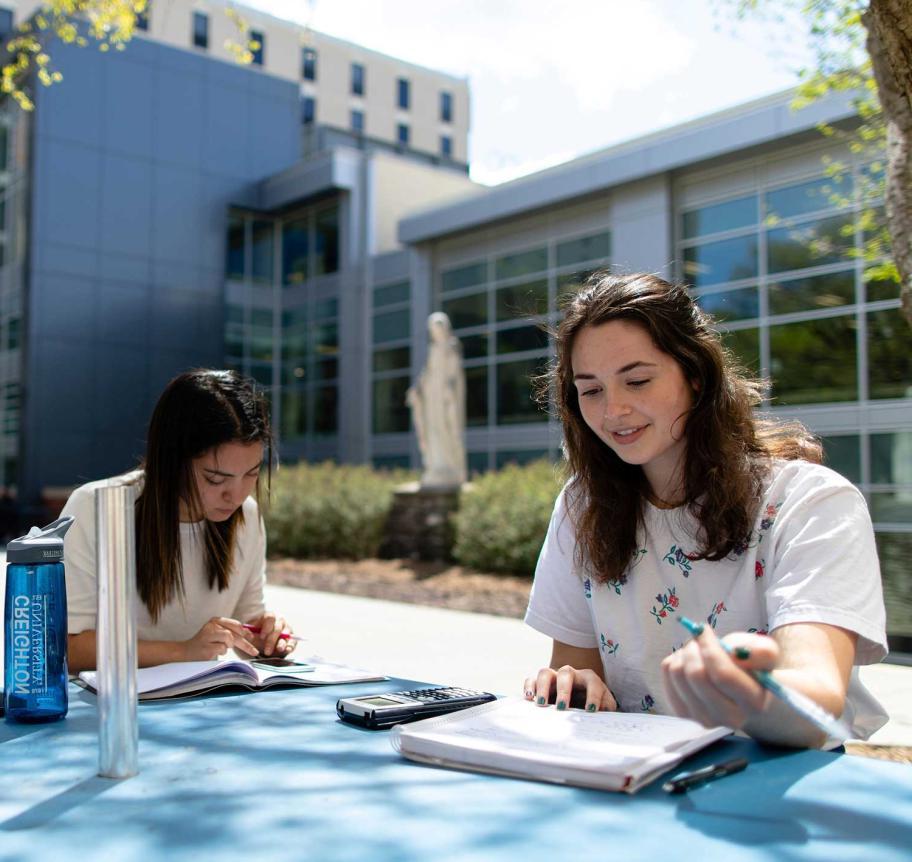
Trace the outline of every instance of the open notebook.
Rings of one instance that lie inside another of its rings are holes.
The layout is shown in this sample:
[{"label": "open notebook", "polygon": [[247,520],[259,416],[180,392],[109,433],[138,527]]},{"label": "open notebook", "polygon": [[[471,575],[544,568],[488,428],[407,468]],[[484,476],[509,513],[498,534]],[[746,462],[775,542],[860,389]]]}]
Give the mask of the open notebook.
[{"label": "open notebook", "polygon": [[525,700],[506,698],[451,714],[394,727],[390,738],[394,748],[407,758],[442,766],[605,790],[634,792],[693,753],[732,732],[726,727],[706,728],[695,722],[670,716],[608,712],[588,713],[578,710],[557,711],[554,707],[543,708]]},{"label": "open notebook", "polygon": [[[169,663],[137,670],[137,691],[139,701],[158,700],[196,695],[227,686],[242,687],[252,690],[260,690],[279,685],[315,686],[385,680],[387,677],[365,670],[328,662],[318,656],[302,659],[314,668],[305,673],[294,673],[257,668],[242,660],[225,660]],[[96,671],[83,671],[78,677],[90,691],[96,692]]]}]

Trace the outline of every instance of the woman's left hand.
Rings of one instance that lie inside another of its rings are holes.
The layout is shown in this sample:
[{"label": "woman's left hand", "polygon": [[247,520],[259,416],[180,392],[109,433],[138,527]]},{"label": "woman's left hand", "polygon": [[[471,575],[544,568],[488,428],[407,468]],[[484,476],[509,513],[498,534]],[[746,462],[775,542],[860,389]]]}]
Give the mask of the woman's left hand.
[{"label": "woman's left hand", "polygon": [[254,635],[254,643],[258,648],[261,654],[267,656],[284,656],[290,654],[295,648],[297,641],[293,639],[279,637],[284,632],[291,633],[291,629],[283,618],[270,611],[266,611],[261,617],[248,623],[251,627],[259,629],[259,633]]},{"label": "woman's left hand", "polygon": [[661,666],[666,693],[673,709],[678,715],[696,720],[706,726],[724,725],[736,729],[740,728],[752,717],[766,709],[772,696],[748,671],[753,670],[772,670],[780,660],[780,649],[775,639],[767,636],[740,632],[725,636],[724,641],[731,652],[726,651],[712,629],[707,626],[702,633],[664,659]]}]

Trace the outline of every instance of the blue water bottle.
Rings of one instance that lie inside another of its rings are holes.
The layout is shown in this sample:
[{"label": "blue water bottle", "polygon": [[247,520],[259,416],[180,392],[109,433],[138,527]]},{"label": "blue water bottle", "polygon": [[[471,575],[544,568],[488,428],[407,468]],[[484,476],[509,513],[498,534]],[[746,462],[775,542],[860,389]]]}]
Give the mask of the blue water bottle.
[{"label": "blue water bottle", "polygon": [[7,547],[7,569],[4,618],[5,683],[4,704],[7,720],[21,722],[55,721],[64,717],[68,710],[67,633],[67,607],[63,558],[63,536],[75,520],[71,517],[63,517],[43,528],[33,527],[27,535],[10,541]]}]

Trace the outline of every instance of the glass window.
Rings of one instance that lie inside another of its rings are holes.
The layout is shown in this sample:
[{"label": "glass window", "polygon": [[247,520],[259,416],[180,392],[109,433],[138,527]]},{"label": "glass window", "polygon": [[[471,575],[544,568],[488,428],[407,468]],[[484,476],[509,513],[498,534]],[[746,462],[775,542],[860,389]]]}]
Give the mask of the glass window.
[{"label": "glass window", "polygon": [[338,406],[338,389],[336,385],[324,386],[315,389],[314,410],[314,431],[318,434],[328,435],[336,433],[338,426],[337,410]]},{"label": "glass window", "polygon": [[722,331],[721,334],[724,346],[732,353],[737,363],[741,365],[751,373],[756,374],[760,368],[759,345],[759,332],[757,328],[749,328],[737,330]]},{"label": "glass window", "polygon": [[611,234],[608,230],[603,232],[557,244],[557,266],[561,267],[572,264],[609,257],[611,253]]},{"label": "glass window", "polygon": [[238,359],[242,359],[244,355],[244,340],[240,332],[235,328],[226,330],[224,341],[224,348],[226,356]]},{"label": "glass window", "polygon": [[548,310],[548,293],[546,280],[541,279],[532,282],[504,287],[497,290],[495,296],[497,321],[501,321],[538,316],[546,314]]},{"label": "glass window", "polygon": [[477,366],[465,369],[466,383],[466,427],[473,427],[484,426],[488,424],[488,366]]},{"label": "glass window", "polygon": [[547,269],[547,252],[545,248],[541,248],[497,258],[495,265],[496,277],[499,280],[538,272]]},{"label": "glass window", "polygon": [[302,116],[302,124],[312,124],[315,120],[316,102],[314,98],[309,96],[303,96],[301,100]]},{"label": "glass window", "polygon": [[315,218],[315,274],[318,275],[336,272],[339,268],[339,235],[338,212],[337,207],[319,211]]},{"label": "glass window", "polygon": [[884,311],[869,312],[867,316],[868,365],[869,371],[869,395],[870,399],[905,398],[912,396],[912,330],[899,309],[889,309]]},{"label": "glass window", "polygon": [[273,368],[271,362],[251,362],[249,373],[252,378],[263,387],[271,387],[273,380]]},{"label": "glass window", "polygon": [[540,350],[548,348],[548,338],[547,333],[537,326],[528,326],[501,330],[496,333],[496,353],[503,354],[533,350]]},{"label": "glass window", "polygon": [[192,40],[194,46],[204,49],[208,49],[209,39],[209,18],[207,14],[194,10],[192,20]]},{"label": "glass window", "polygon": [[352,95],[364,95],[365,89],[365,70],[363,65],[356,63],[351,63],[351,78],[350,82],[351,88]]},{"label": "glass window", "polygon": [[0,122],[0,171],[4,171],[8,169],[10,135],[8,127],[4,124]]},{"label": "glass window", "polygon": [[292,438],[305,436],[307,432],[307,400],[305,391],[284,389],[282,393],[282,433],[284,438]]},{"label": "glass window", "polygon": [[373,294],[373,303],[374,307],[378,307],[395,303],[408,301],[410,297],[410,284],[407,280],[393,284],[375,287]]},{"label": "glass window", "polygon": [[452,158],[453,149],[451,136],[447,135],[440,135],[440,153],[445,158]]},{"label": "glass window", "polygon": [[758,270],[758,244],[756,236],[751,235],[706,244],[684,249],[684,276],[686,281],[697,288],[737,280],[756,277]]},{"label": "glass window", "polygon": [[842,475],[850,481],[857,484],[861,481],[860,446],[860,437],[856,434],[849,435],[827,436],[820,437],[824,450],[824,464]]},{"label": "glass window", "polygon": [[771,314],[782,314],[813,309],[834,307],[855,303],[855,280],[854,271],[847,271],[785,281],[772,281],[769,285],[769,305]]},{"label": "glass window", "polygon": [[778,228],[767,232],[768,270],[773,273],[840,262],[848,258],[848,250],[854,248],[854,231],[850,217],[838,216],[790,227]]},{"label": "glass window", "polygon": [[486,281],[486,267],[484,262],[476,262],[443,272],[441,277],[442,289],[445,292],[482,284]]},{"label": "glass window", "polygon": [[377,455],[372,457],[371,462],[374,469],[379,471],[405,469],[410,469],[410,457],[407,455]]},{"label": "glass window", "polygon": [[757,287],[751,287],[703,294],[696,297],[697,302],[703,310],[710,314],[718,321],[723,321],[756,318],[759,314],[759,303]]},{"label": "glass window", "polygon": [[265,329],[271,332],[273,324],[273,313],[271,309],[255,308],[251,310],[251,325],[258,328]]},{"label": "glass window", "polygon": [[314,316],[316,320],[338,316],[338,299],[334,297],[318,300],[314,306]]},{"label": "glass window", "polygon": [[231,303],[225,303],[225,322],[228,324],[235,324],[242,325],[244,322],[244,306]]},{"label": "glass window", "polygon": [[350,110],[350,124],[351,130],[357,134],[363,134],[364,130],[364,115],[363,111],[355,109]]},{"label": "glass window", "polygon": [[291,365],[291,374],[292,378],[303,379],[306,375],[306,370],[296,371],[297,366],[306,365],[308,341],[307,334],[302,332],[286,332],[282,338],[283,361]]},{"label": "glass window", "polygon": [[440,94],[440,120],[447,123],[452,122],[453,110],[453,103],[452,94],[443,90]]},{"label": "glass window", "polygon": [[778,405],[790,405],[850,401],[858,398],[856,359],[856,321],[853,315],[826,319],[806,321],[770,327],[771,375],[774,396]]},{"label": "glass window", "polygon": [[373,315],[373,343],[377,344],[395,340],[406,339],[410,338],[410,312],[407,308],[402,310]]},{"label": "glass window", "polygon": [[485,334],[477,335],[464,335],[459,337],[463,350],[463,355],[464,359],[474,359],[486,357],[488,354],[488,336]]},{"label": "glass window", "polygon": [[308,320],[308,311],[306,306],[302,306],[297,308],[287,309],[282,312],[282,325],[286,330],[295,328],[305,326]]},{"label": "glass window", "polygon": [[878,523],[912,524],[912,490],[903,490],[888,492],[873,492],[869,495],[872,521]]},{"label": "glass window", "polygon": [[402,146],[408,146],[410,138],[410,129],[408,125],[400,122],[397,126],[397,142]]},{"label": "glass window", "polygon": [[467,452],[467,465],[469,476],[476,475],[486,472],[489,468],[489,460],[487,452]]},{"label": "glass window", "polygon": [[401,78],[397,78],[397,106],[399,109],[408,110],[410,107],[410,83],[407,79]]},{"label": "glass window", "polygon": [[272,221],[254,220],[252,226],[252,277],[255,282],[266,284],[271,284],[273,279],[273,261],[274,251],[273,230],[274,226]]},{"label": "glass window", "polygon": [[315,81],[317,78],[317,53],[315,49],[311,47],[302,47],[302,77],[304,80]]},{"label": "glass window", "polygon": [[[271,331],[267,330],[254,330],[248,340],[249,355],[253,360],[266,363],[271,363],[273,358],[273,341]],[[271,366],[270,364],[269,382],[271,383]]]},{"label": "glass window", "polygon": [[912,431],[871,434],[870,439],[871,471],[871,482],[877,484],[892,484],[912,486]]},{"label": "glass window", "polygon": [[900,285],[898,281],[888,280],[871,280],[866,285],[866,301],[871,302],[882,300],[894,300],[899,298],[900,294]]},{"label": "glass window", "polygon": [[308,228],[308,221],[306,217],[284,222],[282,238],[283,284],[288,285],[302,284],[308,276],[309,241]]},{"label": "glass window", "polygon": [[410,412],[406,402],[406,395],[410,382],[407,376],[396,377],[374,380],[373,385],[372,418],[372,429],[374,434],[408,432],[410,427]]},{"label": "glass window", "polygon": [[8,341],[7,345],[8,349],[13,350],[19,348],[21,341],[21,320],[17,317],[11,317],[8,323]]},{"label": "glass window", "polygon": [[576,294],[596,270],[585,270],[558,276],[557,283],[557,294],[558,306],[561,307],[563,302]]},{"label": "glass window", "polygon": [[887,614],[887,630],[891,648],[899,641],[904,651],[912,651],[912,567],[908,564],[912,556],[912,533],[878,531],[875,535],[882,576],[884,597]]},{"label": "glass window", "polygon": [[787,218],[834,207],[845,205],[852,194],[852,180],[848,173],[839,178],[822,178],[766,192],[766,212],[768,217],[779,218]]},{"label": "glass window", "polygon": [[265,44],[265,37],[262,31],[250,29],[249,34],[249,45],[252,56],[251,64],[262,66],[264,62]]},{"label": "glass window", "polygon": [[536,448],[537,449],[513,450],[501,450],[496,452],[495,459],[496,469],[500,469],[509,464],[522,465],[527,464],[533,461],[544,459],[548,457],[548,452],[546,449]]},{"label": "glass window", "polygon": [[682,234],[685,239],[756,225],[758,221],[758,200],[756,194],[683,212]]},{"label": "glass window", "polygon": [[497,424],[502,425],[546,421],[546,415],[533,399],[532,386],[532,379],[545,371],[545,362],[541,359],[531,359],[520,361],[500,364],[496,366],[497,388]]},{"label": "glass window", "polygon": [[481,292],[475,294],[444,300],[442,304],[442,310],[449,316],[453,329],[459,329],[487,324],[487,292]]},{"label": "glass window", "polygon": [[226,251],[226,278],[231,279],[243,279],[245,275],[245,232],[244,219],[239,216],[229,216],[228,223]]},{"label": "glass window", "polygon": [[373,358],[373,372],[383,372],[409,368],[410,364],[410,346],[402,346],[383,350],[374,351]]},{"label": "glass window", "polygon": [[316,378],[320,380],[330,380],[338,377],[338,328],[336,323],[317,326],[314,334],[316,363],[315,372]]}]

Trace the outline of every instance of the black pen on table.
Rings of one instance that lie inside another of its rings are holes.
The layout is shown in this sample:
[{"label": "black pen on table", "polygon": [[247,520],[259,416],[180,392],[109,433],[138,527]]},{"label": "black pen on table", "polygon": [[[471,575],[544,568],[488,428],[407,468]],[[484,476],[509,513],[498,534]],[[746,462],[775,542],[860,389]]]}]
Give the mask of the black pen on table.
[{"label": "black pen on table", "polygon": [[682,793],[698,785],[739,772],[745,769],[748,764],[748,760],[744,758],[735,758],[718,764],[714,764],[692,771],[680,773],[669,780],[662,785],[663,790],[670,793]]}]

